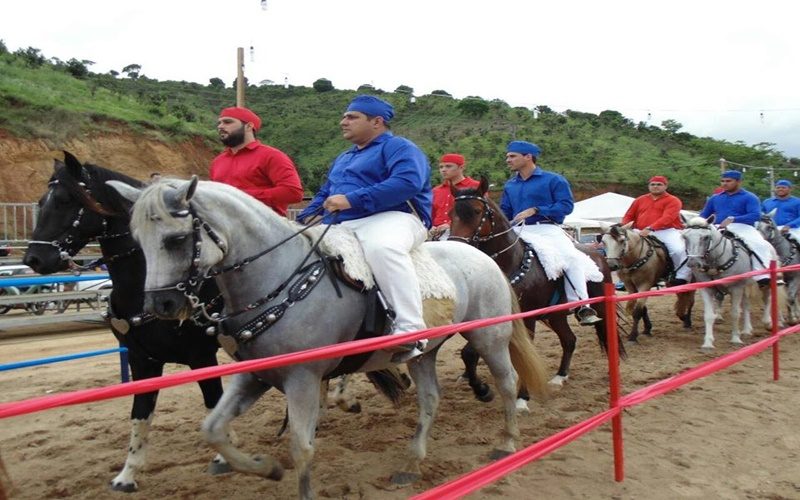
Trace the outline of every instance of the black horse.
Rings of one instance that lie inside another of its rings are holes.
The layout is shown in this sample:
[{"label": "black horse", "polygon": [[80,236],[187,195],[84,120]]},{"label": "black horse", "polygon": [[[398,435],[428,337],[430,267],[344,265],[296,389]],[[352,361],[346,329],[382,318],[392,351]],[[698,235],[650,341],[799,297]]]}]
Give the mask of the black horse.
[{"label": "black horse", "polygon": [[[450,239],[469,243],[491,256],[510,280],[519,300],[521,311],[529,311],[565,302],[565,295],[559,292],[560,283],[548,279],[536,255],[512,230],[511,225],[495,202],[487,197],[488,179],[482,178],[478,189],[453,190],[455,202],[450,214],[451,218]],[[549,383],[559,388],[568,379],[571,360],[576,344],[576,337],[569,324],[567,310],[549,314],[545,317],[529,317],[523,320],[532,334],[537,320],[542,321],[558,335],[562,350],[561,360],[557,373]],[[475,370],[479,356],[467,346],[461,352],[465,367],[465,375],[478,400],[489,401],[492,397],[490,389],[478,376]],[[608,265],[602,255],[585,245],[577,245],[578,249],[588,255],[603,273],[603,282],[610,283],[611,277]],[[593,325],[601,348],[604,352],[608,349],[604,320]],[[587,282],[589,297],[603,296],[603,283]],[[619,355],[624,358],[626,353],[623,344],[619,342]],[[598,307],[597,312],[601,319],[605,317],[604,307]],[[518,401],[519,408],[525,410],[524,402]],[[520,397],[527,400],[527,395],[522,391]]]},{"label": "black horse", "polygon": [[[104,183],[108,180],[117,180],[141,188],[143,183],[129,177],[95,165],[80,163],[71,153],[65,152],[65,162],[56,160],[48,190],[39,201],[39,215],[35,229],[24,258],[24,263],[40,273],[47,274],[68,269],[72,257],[90,241],[96,238],[102,250],[102,263],[106,264],[113,286],[109,301],[108,319],[113,333],[121,345],[128,348],[132,379],[138,380],[162,376],[164,363],[179,363],[194,369],[217,365],[216,353],[219,346],[215,336],[207,336],[201,318],[183,322],[160,320],[143,313],[144,287],[146,272],[144,255],[129,231],[129,215],[130,203]],[[123,469],[110,483],[113,490],[131,492],[137,490],[136,475],[145,465],[148,435],[159,391],[135,395],[131,412],[132,428],[127,459]],[[199,382],[206,408],[212,409],[222,396],[223,388],[219,377]],[[213,280],[208,280],[202,287],[200,300],[208,305],[207,315],[222,309],[218,288]],[[219,455],[212,463],[211,472],[222,472],[228,466]]]}]

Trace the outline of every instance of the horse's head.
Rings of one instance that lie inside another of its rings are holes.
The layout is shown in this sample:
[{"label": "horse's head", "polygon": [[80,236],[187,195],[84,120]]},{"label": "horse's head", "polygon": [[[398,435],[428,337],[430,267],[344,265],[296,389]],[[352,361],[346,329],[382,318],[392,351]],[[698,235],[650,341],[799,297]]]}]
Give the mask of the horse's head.
[{"label": "horse's head", "polygon": [[706,259],[709,251],[714,243],[722,236],[713,224],[715,216],[711,214],[710,218],[694,217],[689,220],[685,228],[681,232],[686,243],[687,259],[687,266],[692,269],[702,269],[707,267]]},{"label": "horse's head", "polygon": [[192,299],[207,272],[224,258],[227,242],[200,219],[196,211],[199,204],[192,202],[198,186],[198,179],[194,175],[190,181],[166,180],[151,185],[143,190],[118,181],[109,181],[109,185],[134,204],[131,219],[131,231],[141,246],[147,263],[145,287],[145,310],[163,319],[188,318],[193,306]]},{"label": "horse's head", "polygon": [[98,178],[102,178],[101,168],[90,165],[84,165],[70,153],[65,151],[65,161],[55,160],[54,171],[49,181],[47,192],[40,198],[37,222],[23,262],[38,272],[45,274],[67,269],[70,259],[90,241],[102,234],[106,228],[106,218],[118,214],[123,214],[125,211],[108,203],[101,203],[102,192],[107,189]]},{"label": "horse's head", "polygon": [[777,207],[767,213],[762,213],[760,219],[757,223],[756,228],[767,241],[773,242],[780,233],[774,219],[777,209]]},{"label": "horse's head", "polygon": [[631,230],[633,221],[624,225],[616,224],[609,226],[601,226],[603,232],[602,241],[605,249],[607,262],[611,271],[615,271],[620,269],[622,264],[622,260],[629,251],[630,247],[629,241],[633,238],[637,239],[640,237]]},{"label": "horse's head", "polygon": [[488,191],[488,181],[487,177],[482,177],[479,187],[473,189],[457,190],[451,186],[451,191],[454,197],[454,204],[449,214],[451,220],[449,239],[461,241],[476,245],[492,238],[496,231],[496,222],[504,216],[486,195]]}]

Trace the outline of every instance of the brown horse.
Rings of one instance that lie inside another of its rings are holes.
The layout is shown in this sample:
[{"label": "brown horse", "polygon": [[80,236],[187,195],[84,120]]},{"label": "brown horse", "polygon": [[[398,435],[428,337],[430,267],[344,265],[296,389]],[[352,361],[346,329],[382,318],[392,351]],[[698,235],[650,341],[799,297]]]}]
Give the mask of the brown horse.
[{"label": "brown horse", "polygon": [[[616,271],[623,282],[627,291],[631,293],[648,291],[664,278],[672,266],[667,250],[663,245],[649,237],[644,237],[631,229],[632,223],[623,225],[617,224],[604,227],[602,239],[605,248],[607,261],[610,269]],[[644,323],[643,334],[651,336],[652,326],[646,304],[647,298],[627,301],[627,310],[634,322],[627,340],[634,342],[638,340],[640,320]],[[685,328],[691,328],[691,315],[695,297],[694,291],[677,293],[677,298],[674,308],[675,313],[682,321]]]},{"label": "brown horse", "polygon": [[[469,243],[492,257],[509,279],[518,297],[521,310],[529,311],[565,302],[565,295],[563,291],[563,277],[555,281],[549,280],[535,253],[512,229],[511,225],[495,202],[486,196],[489,181],[483,177],[478,188],[452,192],[456,201],[450,213],[451,220],[450,239]],[[568,311],[560,311],[543,316],[526,318],[524,322],[533,336],[536,319],[542,321],[558,335],[562,351],[562,356],[557,374],[549,382],[560,387],[568,379],[571,360],[576,344],[576,337],[568,322]],[[477,397],[482,400],[486,400],[484,389],[488,390],[475,373],[478,357],[466,348],[461,352],[465,365],[465,375]],[[604,276],[604,282],[611,283],[611,274],[606,262],[600,254],[587,246],[578,244],[578,248],[590,256]],[[607,351],[605,320],[594,325],[601,348]],[[603,296],[603,283],[588,282],[589,297]],[[604,318],[605,312],[603,307],[597,307],[598,316]],[[621,357],[625,356],[624,346],[619,342],[619,350]]]}]

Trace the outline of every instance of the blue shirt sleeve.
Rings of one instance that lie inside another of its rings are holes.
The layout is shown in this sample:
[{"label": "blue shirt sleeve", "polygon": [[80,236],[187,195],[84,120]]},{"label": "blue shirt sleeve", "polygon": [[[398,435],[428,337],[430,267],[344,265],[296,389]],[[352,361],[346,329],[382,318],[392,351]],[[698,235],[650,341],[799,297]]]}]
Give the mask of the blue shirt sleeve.
[{"label": "blue shirt sleeve", "polygon": [[714,202],[715,196],[711,196],[713,197],[708,198],[704,207],[699,214],[700,217],[707,218],[712,214],[715,213]]},{"label": "blue shirt sleeve", "polygon": [[297,221],[302,222],[306,218],[314,214],[322,214],[321,208],[325,200],[327,199],[329,191],[329,186],[330,182],[326,181],[321,187],[308,206],[303,209],[297,216]]},{"label": "blue shirt sleeve", "polygon": [[760,218],[760,202],[756,196],[749,193],[745,200],[744,207],[744,213],[742,215],[734,216],[734,222],[743,224],[754,225]]}]

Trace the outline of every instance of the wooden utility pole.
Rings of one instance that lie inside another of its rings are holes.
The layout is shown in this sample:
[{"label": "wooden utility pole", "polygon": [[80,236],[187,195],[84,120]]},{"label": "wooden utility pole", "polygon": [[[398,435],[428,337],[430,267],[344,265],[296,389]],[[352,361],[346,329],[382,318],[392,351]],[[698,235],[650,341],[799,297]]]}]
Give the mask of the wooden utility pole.
[{"label": "wooden utility pole", "polygon": [[243,67],[244,69],[244,50],[242,46],[237,49],[237,57],[236,102],[236,107],[244,107],[245,105],[244,99],[245,95],[245,84]]},{"label": "wooden utility pole", "polygon": [[727,161],[723,158],[720,158],[719,161],[720,165],[720,169],[721,173],[723,173],[728,169],[728,165]]}]

